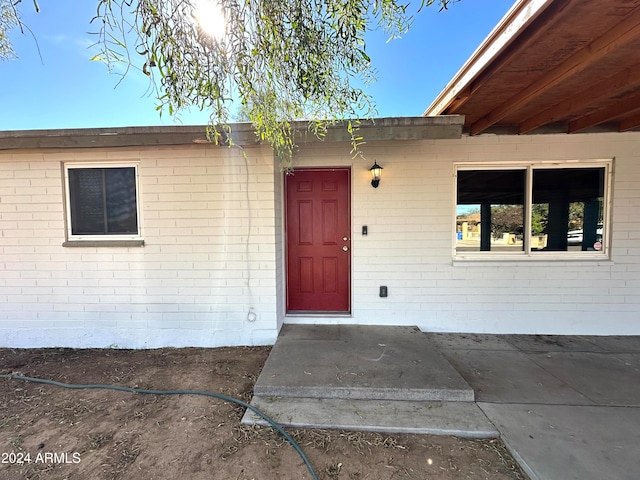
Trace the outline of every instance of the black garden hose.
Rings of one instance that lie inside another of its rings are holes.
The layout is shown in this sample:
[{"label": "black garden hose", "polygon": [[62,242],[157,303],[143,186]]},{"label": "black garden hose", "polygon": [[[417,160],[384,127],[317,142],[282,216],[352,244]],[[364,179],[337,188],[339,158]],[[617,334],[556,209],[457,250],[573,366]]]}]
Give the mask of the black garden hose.
[{"label": "black garden hose", "polygon": [[100,385],[102,384],[91,385],[71,384],[45,379],[9,374],[0,374],[0,378],[10,379],[14,379],[56,386],[71,389],[97,389],[112,390],[133,393],[159,395],[198,395],[216,398],[228,402],[237,404],[250,410],[258,415],[279,432],[292,446],[303,460],[310,473],[313,480],[319,480],[315,471],[308,458],[294,439],[277,423],[268,416],[255,407],[244,401],[222,394],[211,392],[195,390],[154,390],[142,389],[112,385]]}]

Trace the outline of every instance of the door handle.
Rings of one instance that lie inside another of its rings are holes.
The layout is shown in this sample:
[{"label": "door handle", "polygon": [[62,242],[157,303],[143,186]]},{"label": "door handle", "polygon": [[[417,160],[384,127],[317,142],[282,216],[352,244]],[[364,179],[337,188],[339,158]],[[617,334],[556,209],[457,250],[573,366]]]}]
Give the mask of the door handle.
[{"label": "door handle", "polygon": [[349,249],[349,247],[345,245],[342,247],[343,252],[344,250],[346,253]]}]

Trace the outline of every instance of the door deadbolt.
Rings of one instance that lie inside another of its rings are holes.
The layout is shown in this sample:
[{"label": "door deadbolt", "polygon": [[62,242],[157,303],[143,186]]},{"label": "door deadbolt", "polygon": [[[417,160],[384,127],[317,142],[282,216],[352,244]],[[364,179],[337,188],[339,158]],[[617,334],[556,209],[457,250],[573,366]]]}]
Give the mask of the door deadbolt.
[{"label": "door deadbolt", "polygon": [[344,236],[343,238],[343,242],[344,240],[345,242],[349,240],[349,237],[348,236]]}]

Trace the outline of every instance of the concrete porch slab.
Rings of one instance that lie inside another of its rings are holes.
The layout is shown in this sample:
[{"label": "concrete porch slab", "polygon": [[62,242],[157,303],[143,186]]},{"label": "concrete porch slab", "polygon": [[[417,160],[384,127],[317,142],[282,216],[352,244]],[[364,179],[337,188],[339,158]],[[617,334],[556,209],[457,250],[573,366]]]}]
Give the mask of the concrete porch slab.
[{"label": "concrete porch slab", "polygon": [[502,336],[486,334],[480,334],[468,333],[464,334],[448,333],[426,333],[435,346],[440,350],[488,350],[498,350],[502,351],[506,350],[515,351],[517,349],[513,346]]},{"label": "concrete porch slab", "polygon": [[593,343],[604,352],[623,353],[640,353],[640,336],[594,336],[586,338]]},{"label": "concrete porch slab", "polygon": [[502,439],[516,460],[531,480],[594,480],[598,479],[637,480],[640,470],[640,457],[637,452],[640,441],[640,408],[496,403],[478,403],[481,408],[500,430]]},{"label": "concrete porch slab", "polygon": [[571,351],[576,352],[600,352],[602,350],[598,343],[590,340],[590,337],[584,336],[568,335],[564,336],[550,335],[508,335],[506,340],[517,349],[524,352],[567,352]]},{"label": "concrete porch slab", "polygon": [[608,353],[570,352],[530,353],[526,356],[547,372],[577,391],[597,405],[626,406],[640,406],[640,353]]},{"label": "concrete porch slab", "polygon": [[[260,397],[255,396],[251,404],[283,426],[298,428],[315,428],[381,432],[441,435],[448,435],[471,438],[498,438],[499,432],[474,402],[430,402],[371,400],[359,400],[308,398]],[[242,420],[243,424],[268,425],[265,421],[248,409]]]},{"label": "concrete porch slab", "polygon": [[259,397],[291,397],[417,401],[474,401],[474,391],[424,334],[414,327],[343,325],[285,325],[280,334],[254,387],[254,394]]},{"label": "concrete porch slab", "polygon": [[441,350],[443,354],[474,389],[477,401],[488,402],[539,403],[582,405],[593,405],[594,401],[539,365],[531,358],[532,354],[516,351],[457,350]]}]

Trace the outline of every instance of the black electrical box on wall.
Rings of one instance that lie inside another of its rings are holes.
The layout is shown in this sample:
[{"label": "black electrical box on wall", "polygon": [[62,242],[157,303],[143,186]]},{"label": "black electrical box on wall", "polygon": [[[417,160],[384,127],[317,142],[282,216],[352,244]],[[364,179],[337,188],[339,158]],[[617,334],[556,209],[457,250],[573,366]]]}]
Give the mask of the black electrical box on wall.
[{"label": "black electrical box on wall", "polygon": [[384,298],[388,296],[388,291],[387,286],[380,286],[379,292],[379,296]]}]

